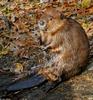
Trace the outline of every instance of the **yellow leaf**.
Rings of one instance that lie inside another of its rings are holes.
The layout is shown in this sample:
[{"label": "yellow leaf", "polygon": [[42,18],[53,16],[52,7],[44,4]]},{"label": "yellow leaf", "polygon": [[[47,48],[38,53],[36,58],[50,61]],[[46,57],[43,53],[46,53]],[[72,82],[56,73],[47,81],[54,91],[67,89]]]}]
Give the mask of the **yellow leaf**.
[{"label": "yellow leaf", "polygon": [[2,57],[4,55],[8,54],[9,50],[7,48],[3,48],[0,52],[0,57]]},{"label": "yellow leaf", "polygon": [[91,0],[83,0],[81,4],[82,7],[84,8],[88,8],[90,6],[91,2]]},{"label": "yellow leaf", "polygon": [[15,71],[16,73],[20,73],[23,72],[23,65],[20,63],[16,63],[16,64],[15,68],[16,66]]},{"label": "yellow leaf", "polygon": [[87,23],[83,23],[82,26],[85,30],[88,28],[89,24]]}]

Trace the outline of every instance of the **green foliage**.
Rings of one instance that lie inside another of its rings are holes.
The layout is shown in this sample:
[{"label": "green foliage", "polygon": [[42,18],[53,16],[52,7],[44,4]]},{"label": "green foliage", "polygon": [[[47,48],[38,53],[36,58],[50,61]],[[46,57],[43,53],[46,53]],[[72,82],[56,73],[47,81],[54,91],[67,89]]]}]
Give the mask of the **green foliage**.
[{"label": "green foliage", "polygon": [[82,8],[88,8],[90,6],[91,2],[91,0],[83,0],[81,3]]},{"label": "green foliage", "polygon": [[11,8],[5,7],[6,8],[2,9],[2,12],[6,15],[10,15],[12,11],[12,10],[9,9]]},{"label": "green foliage", "polygon": [[79,2],[76,4],[77,8],[88,8],[91,4],[92,1],[90,0],[81,0],[83,1]]}]

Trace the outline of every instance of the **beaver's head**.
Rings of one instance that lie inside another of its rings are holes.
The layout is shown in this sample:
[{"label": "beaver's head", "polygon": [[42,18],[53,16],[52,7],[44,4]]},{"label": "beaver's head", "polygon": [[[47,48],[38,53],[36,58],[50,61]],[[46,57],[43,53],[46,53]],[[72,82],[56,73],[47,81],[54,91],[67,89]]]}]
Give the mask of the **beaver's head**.
[{"label": "beaver's head", "polygon": [[47,8],[43,10],[41,15],[39,19],[37,24],[40,31],[40,34],[42,42],[49,42],[51,39],[53,35],[57,33],[59,29],[61,29],[64,24],[65,18],[66,17],[62,16],[61,12],[56,9],[57,8],[50,7],[48,8]]}]

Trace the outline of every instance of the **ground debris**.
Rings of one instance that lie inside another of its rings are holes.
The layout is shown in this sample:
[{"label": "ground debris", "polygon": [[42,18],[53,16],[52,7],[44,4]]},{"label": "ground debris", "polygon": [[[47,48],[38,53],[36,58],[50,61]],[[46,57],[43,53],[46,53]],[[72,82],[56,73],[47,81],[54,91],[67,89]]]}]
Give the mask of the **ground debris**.
[{"label": "ground debris", "polygon": [[[46,3],[44,4],[40,4],[39,5],[38,0],[35,1],[38,3],[22,3],[17,0],[14,3],[13,0],[8,0],[12,3],[8,3],[4,1],[5,2],[0,2],[0,16],[6,15],[5,16],[7,17],[1,18],[0,17],[0,89],[2,88],[1,87],[6,86],[17,80],[21,80],[22,79],[30,74],[29,69],[30,71],[32,67],[34,68],[39,65],[43,65],[50,57],[49,55],[46,55],[44,51],[40,48],[40,44],[38,40],[34,34],[33,35],[34,26],[37,22],[39,15],[37,12],[39,12],[45,8],[49,6],[51,6],[55,7],[60,11],[61,11],[67,16],[69,16],[77,20],[84,28],[89,38],[90,44],[90,49],[91,51],[89,59],[89,63],[87,69],[82,75],[74,77],[68,81],[64,82],[59,85],[57,83],[57,86],[47,82],[41,86],[37,88],[29,89],[20,91],[13,93],[8,94],[6,98],[10,99],[11,100],[15,99],[16,100],[25,100],[23,99],[30,100],[62,100],[92,100],[93,98],[93,48],[93,22],[92,17],[89,16],[93,16],[93,6],[88,7],[84,9],[79,8],[76,8],[75,4],[67,5],[68,4],[63,5],[59,3],[54,3],[50,4]],[[11,72],[11,68],[15,68],[17,67],[19,68],[18,70],[20,71],[20,67],[22,68],[21,73],[17,73]],[[0,90],[0,97],[3,95]],[[52,88],[52,89],[54,89],[49,92],[48,90]],[[84,13],[83,14],[83,9],[86,12]],[[24,2],[29,0],[23,0]]]}]

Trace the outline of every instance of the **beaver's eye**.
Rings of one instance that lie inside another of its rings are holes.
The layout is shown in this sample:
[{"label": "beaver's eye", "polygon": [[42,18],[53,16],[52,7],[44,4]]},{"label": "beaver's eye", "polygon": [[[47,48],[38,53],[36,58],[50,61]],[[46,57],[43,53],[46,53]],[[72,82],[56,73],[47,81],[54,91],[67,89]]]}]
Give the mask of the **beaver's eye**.
[{"label": "beaver's eye", "polygon": [[40,25],[44,26],[45,25],[45,21],[43,19],[41,22],[40,20]]},{"label": "beaver's eye", "polygon": [[38,23],[39,28],[42,30],[44,30],[46,26],[46,21],[44,20],[40,20]]}]

